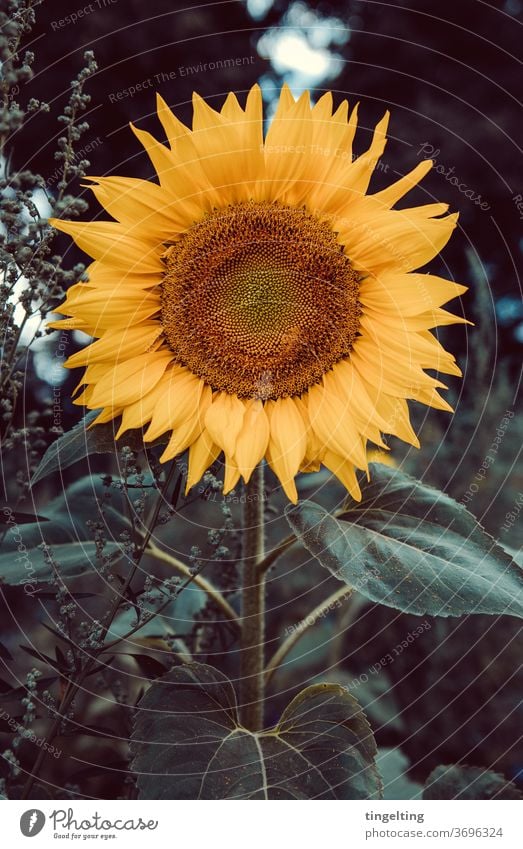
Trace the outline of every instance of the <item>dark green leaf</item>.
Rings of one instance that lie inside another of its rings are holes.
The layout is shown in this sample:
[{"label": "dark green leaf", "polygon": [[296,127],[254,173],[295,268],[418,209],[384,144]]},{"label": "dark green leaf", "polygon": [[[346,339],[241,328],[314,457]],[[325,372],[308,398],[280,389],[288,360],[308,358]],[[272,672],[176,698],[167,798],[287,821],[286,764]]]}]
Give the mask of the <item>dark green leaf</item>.
[{"label": "dark green leaf", "polygon": [[48,664],[53,670],[60,671],[60,666],[58,662],[47,655],[30,647],[22,645],[18,646],[25,652],[36,659],[42,663]]},{"label": "dark green leaf", "polygon": [[[43,622],[39,623],[54,636],[59,639],[64,641],[73,648],[76,648],[76,643],[64,634],[60,632]],[[44,594],[37,593],[40,598]]]},{"label": "dark green leaf", "polygon": [[[143,435],[140,429],[127,431],[124,438],[118,443],[115,442],[115,435],[119,428],[120,419],[90,427],[89,426],[99,414],[98,410],[88,412],[84,418],[69,431],[63,434],[51,444],[45,453],[31,481],[31,487],[53,472],[63,470],[92,454],[116,453],[120,446],[127,445],[134,453],[144,449]],[[148,444],[147,447],[160,444],[165,444],[168,440],[167,436]]]},{"label": "dark green leaf", "polygon": [[127,656],[133,659],[142,673],[146,678],[155,679],[165,674],[167,667],[156,659],[148,655],[128,653],[116,653],[116,656]]},{"label": "dark green leaf", "polygon": [[[27,688],[23,686],[11,688],[1,692],[2,700],[7,701],[14,699],[18,699],[27,695]],[[59,678],[55,675],[39,679],[38,684],[40,691],[47,689]]]},{"label": "dark green leaf", "polygon": [[523,795],[512,782],[507,781],[503,775],[476,767],[450,765],[436,767],[428,777],[423,794],[423,799],[430,800],[448,800],[452,799],[483,800],[495,799],[508,800],[523,800]]},{"label": "dark green leaf", "polygon": [[26,513],[15,510],[11,510],[8,505],[0,506],[0,525],[24,524],[46,521],[48,520],[44,517],[39,515]]},{"label": "dark green leaf", "polygon": [[67,468],[78,461],[93,453],[105,453],[114,451],[114,434],[112,443],[104,440],[100,430],[110,428],[113,433],[114,422],[89,429],[89,425],[98,415],[100,411],[90,411],[82,420],[69,431],[60,436],[49,446],[31,480],[31,487],[53,472]]},{"label": "dark green leaf", "polygon": [[[9,553],[0,555],[0,581],[12,585],[25,586],[27,591],[39,582],[49,582],[54,576],[54,571],[51,564],[47,562],[41,549],[36,548],[25,552],[24,556],[16,559]],[[89,572],[97,572],[101,566],[97,558],[97,550],[95,542],[71,542],[52,545],[52,555],[54,560],[58,565],[59,574],[61,578],[74,578]],[[117,543],[107,543],[104,548],[104,555],[114,555],[122,550]]]},{"label": "dark green leaf", "polygon": [[12,655],[5,645],[2,643],[0,643],[0,658],[1,658],[8,661],[12,661],[13,659]]},{"label": "dark green leaf", "polygon": [[70,667],[68,662],[65,656],[57,644],[55,647],[55,653],[58,666],[60,670],[65,672],[70,671]]},{"label": "dark green leaf", "polygon": [[[10,552],[23,555],[26,550],[35,548],[41,544],[53,545],[57,543],[76,542],[80,540],[91,540],[93,532],[89,524],[95,520],[108,527],[107,535],[109,539],[117,539],[119,534],[130,527],[125,508],[126,502],[125,494],[115,489],[110,489],[110,499],[106,498],[108,491],[101,480],[89,475],[76,481],[45,506],[46,519],[44,523],[36,522],[20,526],[10,525],[2,542],[2,556]],[[102,512],[98,505],[104,496]]]},{"label": "dark green leaf", "polygon": [[112,669],[112,662],[114,659],[114,655],[109,656],[111,657],[106,658],[102,661],[94,666],[89,672],[85,674],[85,679],[93,675],[100,673],[106,673]]},{"label": "dark green leaf", "polygon": [[23,720],[23,715],[19,715],[17,716],[9,716],[6,718],[2,717],[0,720],[0,733],[12,734],[16,731],[18,727],[24,727]]},{"label": "dark green leaf", "polygon": [[171,503],[175,510],[178,506],[178,502],[183,482],[183,476],[180,472],[177,477],[173,490],[171,497]]},{"label": "dark green leaf", "polygon": [[287,518],[293,530],[308,550],[337,578],[354,587],[369,599],[409,613],[448,616],[457,616],[469,613],[509,614],[523,618],[523,572],[512,559],[481,527],[471,513],[446,495],[384,465],[373,465],[370,483],[362,487],[362,503],[353,505],[336,519],[319,506],[306,501],[287,509]]},{"label": "dark green leaf", "polygon": [[108,737],[112,739],[117,736],[115,730],[103,725],[83,725],[80,727],[76,726],[71,730],[71,734],[78,734],[97,737]]},{"label": "dark green leaf", "polygon": [[178,666],[153,684],[138,705],[132,738],[133,768],[137,772],[140,797],[147,799],[350,799],[380,798],[381,784],[375,764],[376,746],[368,724],[356,700],[338,685],[322,684],[306,688],[286,708],[277,726],[269,731],[252,733],[239,724],[234,690],[231,683],[221,672],[207,665],[192,663]]},{"label": "dark green leaf", "polygon": [[[70,592],[68,594],[71,600],[77,600],[87,598],[92,598],[98,596],[100,597],[100,594],[94,593]],[[56,591],[50,591],[38,590],[34,595],[39,599],[47,600],[56,599]],[[63,635],[59,636],[64,639]]]},{"label": "dark green leaf", "polygon": [[106,777],[112,773],[115,780],[128,772],[128,762],[122,759],[110,761],[106,760],[101,753],[100,758],[100,763],[83,768],[78,771],[73,773],[72,777],[75,782],[79,782],[102,776]]},{"label": "dark green leaf", "polygon": [[384,800],[422,799],[423,786],[410,778],[408,772],[409,762],[403,751],[399,748],[383,748],[379,750],[377,761],[384,787]]}]

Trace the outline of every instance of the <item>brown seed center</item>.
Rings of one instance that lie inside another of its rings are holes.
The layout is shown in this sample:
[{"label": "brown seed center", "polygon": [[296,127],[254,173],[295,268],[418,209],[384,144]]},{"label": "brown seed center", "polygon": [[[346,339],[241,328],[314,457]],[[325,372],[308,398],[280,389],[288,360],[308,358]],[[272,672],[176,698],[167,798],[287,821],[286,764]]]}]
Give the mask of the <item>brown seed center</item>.
[{"label": "brown seed center", "polygon": [[329,226],[304,210],[268,202],[244,202],[214,211],[192,227],[179,241],[169,246],[164,256],[166,269],[161,288],[161,318],[166,338],[179,363],[186,366],[216,390],[222,390],[246,398],[274,399],[303,393],[339,360],[349,355],[358,331],[361,310],[358,301],[359,279]]}]

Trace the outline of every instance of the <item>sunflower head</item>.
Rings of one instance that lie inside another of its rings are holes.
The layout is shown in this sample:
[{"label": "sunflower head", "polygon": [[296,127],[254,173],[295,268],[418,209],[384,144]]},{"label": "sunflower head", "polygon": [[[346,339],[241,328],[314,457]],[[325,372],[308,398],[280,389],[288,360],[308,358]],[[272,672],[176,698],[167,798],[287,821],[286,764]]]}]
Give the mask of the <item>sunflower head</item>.
[{"label": "sunflower head", "polygon": [[355,469],[367,469],[367,442],[385,448],[381,434],[391,433],[415,446],[419,444],[409,421],[408,398],[441,409],[451,409],[437,391],[445,386],[425,369],[460,375],[454,359],[429,331],[438,325],[464,321],[440,308],[466,287],[415,270],[433,258],[446,243],[458,219],[441,203],[397,210],[392,208],[432,167],[427,160],[389,187],[373,195],[367,192],[372,172],[385,147],[388,113],[375,129],[369,149],[356,159],[351,155],[358,114],[344,102],[334,111],[330,93],[311,107],[307,92],[296,101],[284,86],[273,121],[264,139],[261,93],[256,85],[250,92],[243,110],[232,93],[218,113],[195,95],[192,131],[182,125],[158,96],[158,112],[169,146],[159,143],[149,133],[133,128],[157,171],[158,183],[117,177],[92,178],[91,189],[114,221],[82,223],[52,220],[54,226],[73,236],[80,247],[93,257],[88,282],[74,285],[58,312],[70,317],[49,326],[81,329],[98,340],[66,361],[68,367],[86,366],[77,403],[100,411],[97,423],[122,417],[117,437],[130,428],[144,427],[146,442],[167,434],[163,462],[189,449],[188,488],[194,485],[222,451],[225,456],[225,493],[242,478],[247,482],[255,466],[265,457],[292,501],[297,501],[295,478],[299,471],[315,471],[323,464],[339,477],[355,499],[360,497]]}]

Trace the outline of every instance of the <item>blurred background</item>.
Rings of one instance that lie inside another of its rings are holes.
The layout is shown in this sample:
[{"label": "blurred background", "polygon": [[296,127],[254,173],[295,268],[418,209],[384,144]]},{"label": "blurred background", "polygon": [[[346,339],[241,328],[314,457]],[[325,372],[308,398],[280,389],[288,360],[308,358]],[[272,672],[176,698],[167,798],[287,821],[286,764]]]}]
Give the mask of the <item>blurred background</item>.
[{"label": "blurred background", "polygon": [[[89,125],[78,146],[78,156],[91,162],[86,173],[153,178],[149,161],[128,126],[130,121],[162,137],[155,111],[156,90],[189,126],[193,90],[218,109],[231,89],[242,99],[253,83],[260,82],[269,119],[283,81],[298,95],[307,88],[313,100],[329,89],[337,101],[361,102],[356,152],[366,149],[373,127],[387,108],[392,112],[389,141],[370,188],[374,192],[412,169],[423,158],[435,158],[437,166],[403,205],[443,201],[460,214],[459,226],[447,247],[426,269],[470,286],[469,291],[453,308],[474,322],[475,327],[444,328],[439,335],[463,369],[464,379],[449,378],[448,398],[456,411],[454,416],[412,405],[413,418],[423,447],[417,452],[391,439],[392,457],[404,470],[445,491],[466,505],[504,546],[516,553],[523,538],[523,522],[520,517],[523,471],[518,462],[523,430],[516,415],[523,343],[523,309],[518,271],[522,249],[523,189],[521,178],[520,50],[523,19],[522,0],[440,2],[435,0],[347,0],[316,3],[246,0],[182,6],[167,0],[94,0],[90,3],[44,0],[25,47],[35,52],[34,75],[18,96],[48,101],[52,113],[30,115],[11,150],[13,166],[44,174],[45,186],[33,193],[42,216],[60,175],[54,154],[61,129],[56,120],[70,97],[70,83],[83,65],[84,50],[93,50],[99,67],[85,87],[92,98],[83,118]],[[413,797],[430,770],[443,762],[493,767],[515,781],[522,777],[519,659],[516,619],[479,617],[430,621],[426,632],[388,668],[363,683],[367,670],[420,623],[418,619],[365,603],[350,630],[342,611],[331,613],[296,646],[292,670],[278,673],[269,712],[274,720],[292,694],[317,675],[347,683],[358,679],[354,695],[365,705],[383,755],[389,798]],[[60,333],[39,337],[27,351],[23,402],[18,411],[20,428],[28,418],[42,429],[39,444],[31,446],[33,465],[61,428],[68,431],[82,416],[69,400],[79,374],[55,368]],[[62,742],[73,760],[60,759],[47,767],[51,781],[75,795],[116,796],[125,792],[125,754],[116,742],[82,739]],[[269,630],[274,641],[323,597],[330,588],[322,569],[303,554],[290,555],[271,572]],[[105,454],[45,480],[36,491],[36,507],[43,516],[51,503],[56,511],[86,511],[103,475],[115,473],[115,463]],[[185,555],[223,521],[223,508],[198,500],[173,520],[177,551]],[[25,626],[35,640],[32,603],[14,588],[3,594],[10,651],[20,643]],[[197,656],[226,670],[234,665],[230,634],[200,643]],[[302,480],[302,494],[335,505],[343,492],[321,472]],[[28,463],[23,447],[3,459],[8,502]],[[97,724],[118,728],[121,697],[110,706],[101,697],[95,712]],[[286,533],[280,514],[283,504],[277,492],[271,500],[270,539]],[[69,266],[87,259],[64,237],[56,241]],[[238,544],[232,533],[226,570],[233,583]],[[68,356],[85,344],[88,338],[75,331],[66,342]],[[78,183],[74,191],[89,202],[88,218],[103,214]],[[135,696],[140,686],[124,669],[121,687]],[[503,436],[487,470],[482,466],[500,428]],[[185,626],[203,607],[194,596]],[[60,403],[60,428],[52,427],[57,397]],[[61,490],[76,484],[76,495],[64,498]],[[115,772],[108,778],[101,764],[113,763]]]}]

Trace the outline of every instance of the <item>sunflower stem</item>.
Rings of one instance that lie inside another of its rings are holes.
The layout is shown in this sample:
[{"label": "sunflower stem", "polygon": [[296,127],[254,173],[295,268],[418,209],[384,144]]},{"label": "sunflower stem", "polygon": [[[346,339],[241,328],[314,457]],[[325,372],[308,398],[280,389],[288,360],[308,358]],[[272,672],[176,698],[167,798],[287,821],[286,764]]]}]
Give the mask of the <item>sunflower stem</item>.
[{"label": "sunflower stem", "polygon": [[245,487],[245,495],[243,521],[243,557],[242,580],[242,633],[240,645],[240,676],[239,687],[240,719],[243,726],[253,732],[263,729],[264,715],[264,652],[265,630],[265,573],[258,568],[264,557],[264,483],[263,466],[261,462],[254,470],[249,482]]}]

